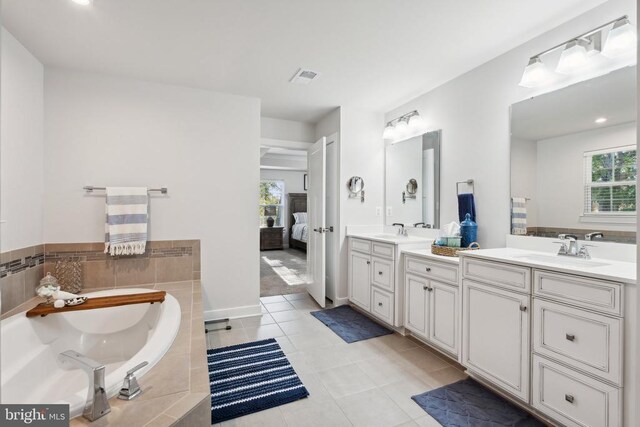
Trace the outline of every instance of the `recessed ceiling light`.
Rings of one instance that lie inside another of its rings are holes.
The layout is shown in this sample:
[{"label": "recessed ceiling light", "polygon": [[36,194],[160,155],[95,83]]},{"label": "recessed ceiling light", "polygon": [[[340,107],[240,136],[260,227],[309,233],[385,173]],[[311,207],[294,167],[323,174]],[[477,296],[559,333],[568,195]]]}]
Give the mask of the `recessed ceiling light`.
[{"label": "recessed ceiling light", "polygon": [[71,0],[75,3],[80,5],[87,6],[91,4],[93,0]]},{"label": "recessed ceiling light", "polygon": [[607,120],[607,118],[603,117],[599,117],[601,118],[597,118],[594,122],[597,124],[601,124],[606,122]]}]

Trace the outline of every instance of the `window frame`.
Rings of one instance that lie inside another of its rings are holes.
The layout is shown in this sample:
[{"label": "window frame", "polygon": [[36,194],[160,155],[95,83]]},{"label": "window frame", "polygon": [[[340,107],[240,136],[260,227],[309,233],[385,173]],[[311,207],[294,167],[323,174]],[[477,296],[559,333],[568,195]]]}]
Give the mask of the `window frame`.
[{"label": "window frame", "polygon": [[[281,211],[280,219],[280,223],[274,221],[274,227],[285,227],[286,219],[285,205],[286,193],[286,183],[284,179],[260,179],[260,184],[267,182],[270,183],[281,183],[282,194],[281,195],[280,204],[263,204],[259,203],[258,207],[263,211],[265,207],[273,206],[280,207],[280,213]],[[260,225],[261,227],[266,227],[266,222],[264,226],[262,224],[261,219],[263,215],[259,216]],[[273,220],[277,220],[277,216]]]},{"label": "window frame", "polygon": [[[637,157],[637,148],[634,144],[604,149],[587,151],[583,152],[584,164],[584,177],[583,181],[584,193],[584,200],[582,218],[602,218],[606,217],[621,218],[636,218],[637,214],[637,180],[629,181],[615,181],[615,167],[613,167],[612,181],[604,182],[593,182],[593,156],[604,154],[610,154],[625,151],[635,151]],[[592,205],[591,192],[591,188],[612,188],[611,194],[613,195],[613,186],[632,186],[636,187],[636,211],[599,211],[595,212],[587,209]]]}]

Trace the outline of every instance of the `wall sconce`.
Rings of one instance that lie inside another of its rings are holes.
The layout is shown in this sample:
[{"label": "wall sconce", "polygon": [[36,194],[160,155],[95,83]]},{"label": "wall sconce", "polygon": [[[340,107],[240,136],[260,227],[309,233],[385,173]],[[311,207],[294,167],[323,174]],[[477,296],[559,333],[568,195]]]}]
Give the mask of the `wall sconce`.
[{"label": "wall sconce", "polygon": [[417,110],[414,110],[388,122],[383,132],[383,139],[389,141],[402,139],[423,132],[425,128],[424,120],[420,116]]},{"label": "wall sconce", "polygon": [[[635,53],[637,38],[636,29],[630,23],[627,15],[608,22],[598,27],[531,57],[520,82],[520,86],[531,88],[542,86],[550,81],[553,74],[542,61],[541,57],[557,50],[563,49],[555,72],[562,74],[575,74],[587,68],[590,64],[590,57],[602,53],[604,57],[612,58],[630,53]],[[607,39],[603,46],[603,31],[613,24],[612,28],[609,30]]]}]

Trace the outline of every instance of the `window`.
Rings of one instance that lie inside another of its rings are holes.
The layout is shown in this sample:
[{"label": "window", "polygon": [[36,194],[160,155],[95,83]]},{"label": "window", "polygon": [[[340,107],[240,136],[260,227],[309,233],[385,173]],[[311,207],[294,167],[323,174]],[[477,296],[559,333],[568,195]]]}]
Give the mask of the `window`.
[{"label": "window", "polygon": [[284,209],[285,187],[284,181],[274,180],[261,180],[260,184],[259,209],[260,227],[267,227],[267,219],[270,217],[274,219],[274,226],[284,226]]},{"label": "window", "polygon": [[612,215],[636,215],[636,178],[637,174],[636,155],[636,150],[634,146],[627,146],[604,150],[588,152],[584,153],[585,159],[585,200],[584,213],[588,215],[599,215],[603,214]]}]

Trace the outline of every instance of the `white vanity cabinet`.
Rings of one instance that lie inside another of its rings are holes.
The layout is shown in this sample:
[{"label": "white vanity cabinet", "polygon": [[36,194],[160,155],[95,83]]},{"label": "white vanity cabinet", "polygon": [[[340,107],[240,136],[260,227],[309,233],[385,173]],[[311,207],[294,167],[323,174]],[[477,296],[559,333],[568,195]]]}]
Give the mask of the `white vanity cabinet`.
[{"label": "white vanity cabinet", "polygon": [[405,254],[404,266],[405,270],[405,312],[404,327],[414,335],[458,360],[459,322],[460,315],[459,307],[458,265],[410,254]]},{"label": "white vanity cabinet", "polygon": [[384,322],[395,327],[401,327],[403,322],[404,288],[396,285],[399,281],[400,267],[400,248],[423,246],[428,244],[428,239],[413,239],[408,237],[400,238],[401,243],[389,243],[363,237],[356,237],[350,236],[348,240],[348,285],[349,301],[357,307],[369,313]]},{"label": "white vanity cabinet", "polygon": [[530,328],[530,295],[527,291],[530,287],[530,269],[524,267],[502,266],[498,264],[464,257],[462,261],[463,317],[462,338],[462,363],[472,372],[484,378],[524,402],[529,402],[529,381],[531,361],[529,332]]}]

